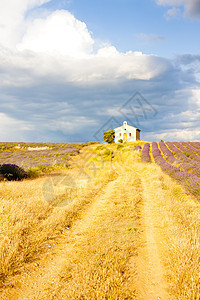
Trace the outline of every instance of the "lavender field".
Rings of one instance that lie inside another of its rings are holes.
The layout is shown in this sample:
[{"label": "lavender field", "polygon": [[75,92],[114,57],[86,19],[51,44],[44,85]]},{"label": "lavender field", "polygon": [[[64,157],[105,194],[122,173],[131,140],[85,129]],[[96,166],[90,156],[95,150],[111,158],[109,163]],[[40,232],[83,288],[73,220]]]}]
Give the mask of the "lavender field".
[{"label": "lavender field", "polygon": [[0,143],[0,164],[15,164],[21,167],[25,170],[32,168],[39,168],[43,167],[45,168],[57,166],[63,166],[67,167],[69,164],[70,157],[79,153],[80,149],[86,144],[54,143]]},{"label": "lavender field", "polygon": [[[31,144],[1,143],[1,158],[0,173],[2,177],[0,181],[0,228],[0,299],[52,299],[52,294],[58,299],[81,299],[85,292],[86,299],[100,299],[99,295],[105,295],[109,299],[200,299],[199,281],[200,267],[200,202],[199,157],[200,145],[192,143],[172,143],[136,141],[122,144],[56,144]],[[10,162],[22,166],[27,175],[13,167],[10,173]],[[160,285],[164,287],[161,295]],[[71,168],[62,168],[68,164]],[[156,291],[152,297],[154,286]],[[70,157],[80,152],[77,156]],[[36,169],[26,170],[31,167]]]},{"label": "lavender field", "polygon": [[[187,190],[195,196],[200,197],[200,142],[158,142],[160,143],[154,142],[152,144],[152,155],[156,164],[160,166],[163,172],[167,173],[169,175],[175,180],[184,185]],[[150,150],[149,143],[146,143],[143,148],[141,158],[142,161],[150,162]]]},{"label": "lavender field", "polygon": [[144,162],[151,162],[150,151],[150,145],[149,143],[145,143],[143,148],[141,152],[141,161]]}]

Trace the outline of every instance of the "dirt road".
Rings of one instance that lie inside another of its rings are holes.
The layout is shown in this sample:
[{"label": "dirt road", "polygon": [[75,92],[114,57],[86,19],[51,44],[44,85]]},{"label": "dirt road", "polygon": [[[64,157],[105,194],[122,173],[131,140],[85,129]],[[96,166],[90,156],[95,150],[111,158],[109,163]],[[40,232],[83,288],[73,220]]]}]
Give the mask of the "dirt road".
[{"label": "dirt road", "polygon": [[162,221],[161,217],[157,208],[158,202],[161,200],[158,195],[158,191],[155,187],[154,181],[152,177],[148,172],[144,172],[141,177],[143,193],[143,204],[141,214],[141,227],[143,230],[143,234],[141,235],[141,239],[143,242],[143,247],[139,247],[139,253],[137,262],[138,282],[138,289],[140,292],[140,299],[152,300],[155,299],[172,299],[172,295],[171,298],[168,293],[168,285],[166,279],[167,275],[163,265],[164,263],[164,256],[167,255],[167,249],[165,249],[165,242],[164,238],[162,234]]},{"label": "dirt road", "polygon": [[[145,300],[166,299],[173,299],[168,293],[167,271],[164,267],[164,257],[167,253],[162,233],[162,220],[157,209],[158,195],[161,191],[155,190],[153,182],[150,176],[150,169],[142,167],[140,163],[135,163],[134,168],[128,164],[121,164],[118,170],[113,171],[111,179],[95,197],[92,202],[82,214],[80,218],[76,220],[71,228],[67,228],[56,238],[47,242],[44,251],[30,263],[26,265],[23,272],[9,279],[0,294],[1,299],[23,300],[44,299],[141,299]],[[157,174],[153,180],[159,180]]]}]

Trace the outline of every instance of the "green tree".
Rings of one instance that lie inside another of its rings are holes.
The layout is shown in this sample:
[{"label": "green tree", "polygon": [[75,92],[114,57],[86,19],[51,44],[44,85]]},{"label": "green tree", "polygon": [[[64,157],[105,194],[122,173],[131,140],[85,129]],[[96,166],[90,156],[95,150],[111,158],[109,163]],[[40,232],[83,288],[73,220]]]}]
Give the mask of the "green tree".
[{"label": "green tree", "polygon": [[103,134],[103,138],[105,142],[110,143],[108,144],[114,143],[115,135],[115,134],[114,130],[107,130],[109,131],[105,131]]}]

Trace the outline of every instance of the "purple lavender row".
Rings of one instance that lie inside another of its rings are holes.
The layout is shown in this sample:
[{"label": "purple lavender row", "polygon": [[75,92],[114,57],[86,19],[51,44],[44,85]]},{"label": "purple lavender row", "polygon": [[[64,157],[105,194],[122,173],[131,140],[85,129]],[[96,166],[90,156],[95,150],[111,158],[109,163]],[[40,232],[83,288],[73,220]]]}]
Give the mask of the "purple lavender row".
[{"label": "purple lavender row", "polygon": [[198,197],[200,196],[200,183],[199,179],[196,175],[192,174],[182,171],[178,168],[170,164],[163,158],[156,142],[152,142],[152,152],[155,162],[161,167],[162,171],[169,175],[171,177],[179,183],[183,184],[188,191],[194,195]]},{"label": "purple lavender row", "polygon": [[181,150],[180,150],[176,147],[174,146],[172,142],[166,142],[166,144],[170,150],[171,151],[175,154],[178,159],[182,160],[187,159],[186,155],[181,152]]},{"label": "purple lavender row", "polygon": [[157,142],[153,142],[152,145],[152,152],[154,160],[160,167],[161,165],[161,169],[171,175],[172,175],[172,173],[176,172],[180,173],[181,172],[180,169],[170,164],[162,157],[161,152],[158,147],[158,146]]},{"label": "purple lavender row", "polygon": [[185,146],[184,144],[183,146],[183,143],[174,142],[175,146],[179,148],[178,149],[182,151],[184,155],[185,154],[188,157],[186,158],[193,160],[191,161],[193,162],[189,161],[193,164],[197,166],[199,166],[200,158],[198,155],[194,154],[193,150],[188,147],[187,149]]},{"label": "purple lavender row", "polygon": [[180,160],[176,159],[174,155],[172,153],[167,147],[164,142],[159,142],[159,144],[160,148],[166,159],[168,161],[172,164],[176,164],[181,162]]},{"label": "purple lavender row", "polygon": [[28,146],[33,146],[34,149],[37,146],[41,146],[37,144],[32,144],[20,143],[20,149],[15,147],[19,144],[14,144],[0,143],[0,164],[15,164],[27,170],[30,168],[34,167],[47,166],[45,167],[58,165],[69,166],[70,157],[78,153],[79,151],[79,145],[67,144],[41,144],[44,146],[48,149],[42,150],[32,150],[34,151],[27,150]]},{"label": "purple lavender row", "polygon": [[188,143],[197,149],[200,150],[200,143],[198,142],[190,142]]},{"label": "purple lavender row", "polygon": [[[179,158],[182,160],[177,160],[176,163],[177,163],[179,168],[186,172],[188,172],[194,174],[199,177],[200,177],[200,164],[197,162],[191,159],[190,159],[177,148],[172,144],[173,145],[172,148],[175,154],[177,154],[178,152]],[[168,144],[170,144],[169,142]]]},{"label": "purple lavender row", "polygon": [[189,157],[193,154],[194,154],[191,150],[186,148],[179,142],[173,142],[174,145],[180,150],[188,157]]},{"label": "purple lavender row", "polygon": [[196,160],[200,161],[199,160],[200,157],[194,153],[194,152],[191,148],[187,147],[186,146],[187,143],[186,142],[184,146],[183,144],[185,143],[181,142],[183,143],[174,142],[174,145],[180,149],[185,155],[191,159]]},{"label": "purple lavender row", "polygon": [[184,171],[193,173],[194,174],[200,177],[200,169],[190,164],[191,163],[184,162],[175,158],[171,151],[168,149],[164,142],[159,142],[159,145],[162,152],[164,156],[164,157],[169,163],[174,165],[178,167]]},{"label": "purple lavender row", "polygon": [[178,167],[184,171],[187,172],[194,174],[199,177],[200,177],[200,170],[199,166],[195,166],[190,163],[191,161],[190,159],[188,164],[188,162],[184,162],[175,158],[171,151],[168,149],[164,142],[159,142],[159,145],[162,152],[164,156],[164,157],[169,163],[174,165]]},{"label": "purple lavender row", "polygon": [[190,155],[190,159],[192,159],[196,160],[200,162],[200,149],[198,149],[194,147],[188,143],[184,142],[180,143],[188,150],[192,151],[192,154]]},{"label": "purple lavender row", "polygon": [[186,148],[193,151],[194,152],[199,154],[200,156],[200,149],[192,145],[191,143],[187,142],[181,142],[181,146],[182,145]]},{"label": "purple lavender row", "polygon": [[141,152],[141,161],[144,162],[149,162],[147,163],[151,162],[151,158],[149,153],[150,149],[150,145],[149,143],[145,143],[143,148]]},{"label": "purple lavender row", "polygon": [[185,163],[188,163],[199,168],[199,164],[198,161],[194,160],[190,155],[191,158],[188,158],[179,148],[175,147],[173,143],[171,142],[167,142],[166,144],[169,148],[176,156],[177,158]]}]

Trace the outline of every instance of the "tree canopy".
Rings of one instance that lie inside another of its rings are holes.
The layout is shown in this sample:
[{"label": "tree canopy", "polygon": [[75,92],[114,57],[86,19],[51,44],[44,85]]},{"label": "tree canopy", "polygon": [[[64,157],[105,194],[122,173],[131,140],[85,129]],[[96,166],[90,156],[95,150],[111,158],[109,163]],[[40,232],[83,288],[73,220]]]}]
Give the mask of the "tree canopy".
[{"label": "tree canopy", "polygon": [[110,144],[113,143],[114,143],[115,135],[115,134],[114,130],[107,130],[109,131],[105,131],[103,134],[104,141]]}]

